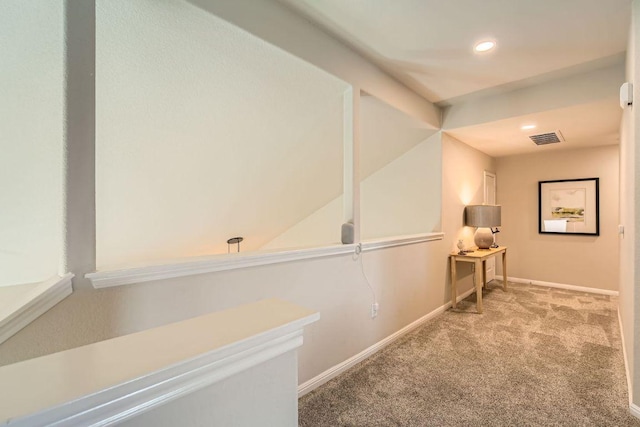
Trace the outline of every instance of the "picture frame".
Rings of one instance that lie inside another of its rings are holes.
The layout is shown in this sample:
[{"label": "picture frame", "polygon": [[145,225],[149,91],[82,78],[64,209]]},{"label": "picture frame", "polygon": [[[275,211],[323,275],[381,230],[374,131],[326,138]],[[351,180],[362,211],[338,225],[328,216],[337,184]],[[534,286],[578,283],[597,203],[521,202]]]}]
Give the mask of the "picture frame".
[{"label": "picture frame", "polygon": [[599,236],[599,178],[581,178],[538,182],[538,234],[558,234]]}]

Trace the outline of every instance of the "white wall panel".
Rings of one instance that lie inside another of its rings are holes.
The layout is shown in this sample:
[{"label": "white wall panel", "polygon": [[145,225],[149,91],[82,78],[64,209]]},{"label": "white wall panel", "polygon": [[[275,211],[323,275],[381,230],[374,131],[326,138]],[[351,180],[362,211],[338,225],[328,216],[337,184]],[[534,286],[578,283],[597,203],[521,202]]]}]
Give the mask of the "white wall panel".
[{"label": "white wall panel", "polygon": [[382,237],[440,231],[441,224],[442,170],[442,156],[441,135],[424,123],[394,108],[373,96],[362,97],[361,108],[361,126],[362,130],[361,153],[361,231],[363,240]]},{"label": "white wall panel", "polygon": [[44,0],[4,0],[0,17],[0,258],[0,286],[42,281],[59,273],[62,227],[62,207],[64,87],[63,3]]},{"label": "white wall panel", "polygon": [[[342,193],[342,150],[343,94],[348,84],[187,2],[117,1],[98,1],[97,16],[97,134],[96,147],[98,268],[127,264],[227,252],[226,239],[243,235],[242,250],[255,250]],[[338,231],[341,222],[332,225]]]}]

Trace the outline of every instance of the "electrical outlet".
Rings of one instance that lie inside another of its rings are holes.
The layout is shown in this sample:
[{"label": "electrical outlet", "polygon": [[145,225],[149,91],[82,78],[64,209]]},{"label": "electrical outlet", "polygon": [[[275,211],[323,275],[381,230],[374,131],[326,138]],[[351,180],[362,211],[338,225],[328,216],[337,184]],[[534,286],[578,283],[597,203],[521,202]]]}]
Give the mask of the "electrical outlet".
[{"label": "electrical outlet", "polygon": [[372,303],[371,308],[371,317],[372,319],[378,316],[379,305],[376,301],[376,303]]}]

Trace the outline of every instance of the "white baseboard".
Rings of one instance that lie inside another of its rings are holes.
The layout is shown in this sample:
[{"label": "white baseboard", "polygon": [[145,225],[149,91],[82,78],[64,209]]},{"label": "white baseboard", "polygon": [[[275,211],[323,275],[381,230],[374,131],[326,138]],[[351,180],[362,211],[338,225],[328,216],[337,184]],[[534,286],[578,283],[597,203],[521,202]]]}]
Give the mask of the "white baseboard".
[{"label": "white baseboard", "polygon": [[632,403],[630,403],[630,414],[635,417],[640,419],[640,407]]},{"label": "white baseboard", "polygon": [[508,277],[507,280],[513,282],[517,283],[532,284],[530,285],[549,287],[569,290],[597,294],[614,296],[618,296],[620,292],[616,291],[595,288],[579,286],[566,284],[550,282],[535,280],[511,277]]},{"label": "white baseboard", "polygon": [[633,390],[631,381],[630,376],[629,363],[627,355],[623,330],[622,321],[619,308],[618,311],[618,317],[621,340],[625,369],[626,379],[628,392],[629,404],[629,410],[631,415],[637,418],[640,418],[640,406],[633,404]]},{"label": "white baseboard", "polygon": [[[390,344],[448,309],[453,304],[449,302],[445,304],[406,326],[348,359],[332,367],[313,378],[303,383],[298,386],[298,396],[301,397],[327,382]],[[461,301],[475,291],[475,287],[458,296],[457,301]]]},{"label": "white baseboard", "polygon": [[628,390],[629,402],[631,406],[632,403],[632,391],[629,366],[624,337],[622,321],[619,308],[617,311],[621,340],[622,349],[625,368],[626,379]]}]

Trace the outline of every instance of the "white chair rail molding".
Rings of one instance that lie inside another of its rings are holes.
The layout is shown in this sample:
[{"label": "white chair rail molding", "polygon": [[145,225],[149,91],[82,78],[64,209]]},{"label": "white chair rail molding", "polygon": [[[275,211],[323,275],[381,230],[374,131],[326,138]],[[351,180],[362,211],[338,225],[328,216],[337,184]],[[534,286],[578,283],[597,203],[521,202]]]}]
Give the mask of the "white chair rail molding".
[{"label": "white chair rail molding", "polygon": [[264,425],[297,426],[297,360],[296,349],[302,345],[303,328],[319,319],[318,313],[282,300],[269,299],[73,349],[5,366],[0,368],[0,425],[17,426],[88,426],[129,425],[134,426],[204,425],[247,426]]},{"label": "white chair rail molding", "polygon": [[69,273],[62,276],[56,276],[41,282],[11,286],[0,286],[0,344],[8,339],[38,317],[68,296],[73,292],[72,285],[73,274]]}]

